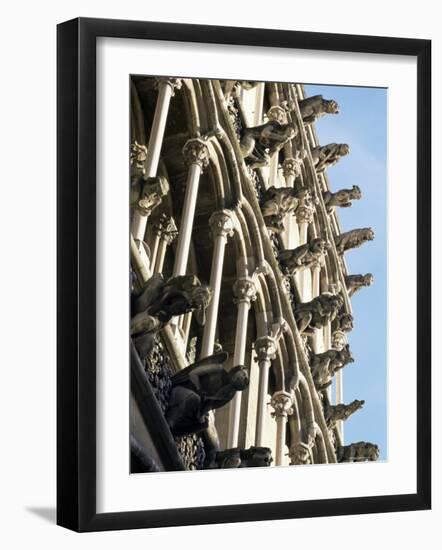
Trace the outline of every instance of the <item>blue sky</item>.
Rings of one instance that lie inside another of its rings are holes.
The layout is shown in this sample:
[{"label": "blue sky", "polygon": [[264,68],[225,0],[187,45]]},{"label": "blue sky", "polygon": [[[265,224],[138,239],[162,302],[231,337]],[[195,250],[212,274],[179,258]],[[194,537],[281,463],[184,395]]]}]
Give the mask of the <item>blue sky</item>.
[{"label": "blue sky", "polygon": [[327,171],[330,185],[332,191],[357,185],[362,189],[362,200],[353,202],[352,208],[340,208],[337,212],[343,231],[371,226],[375,233],[375,240],[364,244],[361,248],[348,251],[345,256],[350,274],[364,274],[370,272],[375,276],[372,287],[362,289],[353,296],[352,303],[354,320],[354,328],[348,337],[355,362],[344,368],[344,402],[348,403],[354,399],[365,399],[365,407],[350,417],[344,424],[344,439],[346,444],[362,440],[377,443],[381,450],[381,459],[387,459],[387,403],[386,399],[387,383],[386,334],[387,244],[386,236],[387,206],[387,89],[317,85],[305,85],[307,96],[322,94],[325,99],[336,99],[340,108],[340,115],[325,115],[316,122],[316,130],[321,146],[331,142],[350,144],[350,153]]}]

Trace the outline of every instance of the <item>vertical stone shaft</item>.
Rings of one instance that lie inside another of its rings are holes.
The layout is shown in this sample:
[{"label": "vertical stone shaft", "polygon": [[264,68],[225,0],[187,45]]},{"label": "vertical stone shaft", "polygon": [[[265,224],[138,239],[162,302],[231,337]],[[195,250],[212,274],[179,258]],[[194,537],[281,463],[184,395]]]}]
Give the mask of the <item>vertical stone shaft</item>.
[{"label": "vertical stone shaft", "polygon": [[183,150],[183,154],[186,162],[189,167],[183,208],[181,217],[175,261],[173,272],[174,277],[186,274],[194,217],[200,178],[203,168],[207,166],[209,162],[209,154],[207,146],[202,139],[193,139],[186,142]]},{"label": "vertical stone shaft", "polygon": [[[145,165],[146,173],[146,177],[156,177],[160,155],[165,129],[170,102],[170,100],[173,95],[175,88],[181,87],[181,82],[176,79],[158,79],[158,86],[159,90],[147,151],[147,156]],[[132,234],[137,244],[144,239],[148,216],[137,210],[135,210],[131,227]]]},{"label": "vertical stone shaft", "polygon": [[290,393],[283,391],[278,391],[273,394],[271,404],[274,409],[273,415],[276,417],[277,429],[276,440],[275,463],[276,466],[283,464],[284,456],[284,451],[286,440],[287,419],[289,414],[292,414],[292,409],[293,401]]},{"label": "vertical stone shaft", "polygon": [[214,346],[218,313],[219,301],[222,277],[225,247],[227,242],[227,237],[233,235],[233,219],[230,211],[226,210],[213,213],[209,221],[214,239],[214,243],[210,281],[210,287],[212,291],[212,297],[206,313],[206,325],[205,323],[201,352],[201,357],[205,357],[212,354]]},{"label": "vertical stone shaft", "polygon": [[[234,295],[238,308],[235,339],[235,344],[233,360],[233,366],[243,365],[245,358],[247,335],[248,315],[251,302],[256,299],[256,288],[252,279],[248,277],[244,277],[237,280],[234,285]],[[229,406],[229,428],[227,442],[227,447],[232,448],[238,446],[241,405],[241,392],[237,392],[234,397]]]},{"label": "vertical stone shaft", "polygon": [[255,343],[255,349],[257,356],[259,370],[258,397],[256,423],[255,446],[262,446],[264,436],[265,418],[267,410],[268,381],[269,377],[269,371],[272,359],[274,359],[276,355],[276,348],[274,339],[269,336],[264,336],[257,339]]}]

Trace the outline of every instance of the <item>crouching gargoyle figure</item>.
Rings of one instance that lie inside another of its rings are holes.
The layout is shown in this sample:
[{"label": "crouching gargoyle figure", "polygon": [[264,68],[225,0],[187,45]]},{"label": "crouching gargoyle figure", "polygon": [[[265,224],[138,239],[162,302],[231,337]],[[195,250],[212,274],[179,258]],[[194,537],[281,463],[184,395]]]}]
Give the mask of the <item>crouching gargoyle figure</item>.
[{"label": "crouching gargoyle figure", "polygon": [[246,128],[243,131],[240,145],[243,156],[248,162],[251,168],[255,168],[268,166],[271,157],[283,147],[285,143],[294,138],[297,134],[297,127],[292,124],[283,124],[273,120],[256,127]]},{"label": "crouching gargoyle figure", "polygon": [[288,214],[296,214],[298,208],[313,206],[312,193],[306,188],[301,188],[283,187],[277,188],[273,186],[265,191],[261,199],[261,209],[266,225],[275,231],[284,229],[283,223],[284,217]]},{"label": "crouching gargoyle figure", "polygon": [[221,352],[205,358],[187,367],[176,374],[171,378],[172,384],[168,407],[166,411],[166,419],[174,437],[196,433],[208,427],[208,413],[212,410],[219,408],[228,403],[238,391],[246,389],[249,383],[249,376],[246,368],[242,366],[237,366],[227,371],[222,367],[228,358],[228,352]]},{"label": "crouching gargoyle figure", "polygon": [[337,350],[331,349],[325,352],[313,355],[311,362],[311,371],[313,380],[318,391],[321,391],[327,388],[332,382],[332,378],[336,372],[348,364],[355,362],[349,348],[348,344],[341,350]]},{"label": "crouching gargoyle figure", "polygon": [[315,95],[299,101],[299,106],[302,118],[305,124],[313,123],[316,119],[326,114],[339,114],[339,108],[338,103],[334,100],[325,100],[322,95]]},{"label": "crouching gargoyle figure", "polygon": [[257,467],[269,467],[273,461],[271,451],[271,449],[266,447],[255,447],[253,446],[248,449],[234,448],[221,451],[212,451],[206,459],[205,465],[205,469]]},{"label": "crouching gargoyle figure", "polygon": [[345,421],[353,414],[357,411],[362,408],[365,403],[365,400],[354,400],[347,405],[343,404],[333,405],[327,405],[324,409],[324,416],[328,426],[331,428],[335,426],[336,422],[341,421]]},{"label": "crouching gargoyle figure", "polygon": [[149,354],[152,350],[156,334],[174,316],[194,311],[197,322],[204,325],[204,312],[210,301],[212,293],[208,286],[201,283],[197,277],[192,275],[179,276],[165,280],[160,274],[156,274],[147,281],[141,293],[133,298],[132,307],[131,335],[138,352],[142,358]]},{"label": "crouching gargoyle figure", "polygon": [[359,187],[354,185],[351,189],[342,189],[336,192],[327,191],[323,192],[323,196],[324,202],[328,212],[330,213],[337,207],[347,208],[352,206],[352,200],[360,200],[362,197],[362,193]]},{"label": "crouching gargoyle figure", "polygon": [[374,240],[374,231],[370,228],[362,228],[360,229],[354,229],[336,236],[335,239],[335,243],[338,254],[342,254],[347,250],[359,247],[366,242]]},{"label": "crouching gargoyle figure", "polygon": [[280,250],[278,257],[281,265],[285,273],[292,275],[301,270],[317,266],[321,266],[329,245],[323,238],[314,238],[309,242],[294,249]]},{"label": "crouching gargoyle figure", "polygon": [[374,276],[370,273],[363,275],[360,274],[356,275],[348,275],[345,277],[345,281],[349,297],[351,297],[359,290],[364,287],[368,287],[372,285],[374,281]]},{"label": "crouching gargoyle figure", "polygon": [[328,293],[324,293],[319,296],[315,297],[312,301],[298,304],[295,306],[294,313],[298,326],[300,332],[311,332],[316,328],[321,328],[329,322],[333,321],[341,308],[343,307],[344,302],[341,296]]},{"label": "crouching gargoyle figure", "polygon": [[357,442],[349,445],[337,447],[337,458],[338,462],[353,462],[376,461],[379,457],[380,451],[378,445],[367,442]]},{"label": "crouching gargoyle figure", "polygon": [[342,156],[348,155],[350,151],[350,148],[348,144],[341,144],[331,143],[327,145],[315,147],[312,151],[312,158],[317,172],[321,172],[338,162]]}]

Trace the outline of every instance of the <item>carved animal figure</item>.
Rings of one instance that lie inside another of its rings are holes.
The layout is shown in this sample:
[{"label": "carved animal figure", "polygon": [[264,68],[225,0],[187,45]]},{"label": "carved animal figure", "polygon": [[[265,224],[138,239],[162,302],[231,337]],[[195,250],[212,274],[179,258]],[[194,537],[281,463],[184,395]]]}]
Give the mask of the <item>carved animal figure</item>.
[{"label": "carved animal figure", "polygon": [[339,421],[344,421],[350,417],[354,413],[358,410],[362,408],[365,402],[364,400],[354,400],[347,405],[343,404],[333,405],[329,405],[324,408],[324,416],[328,426],[332,427]]},{"label": "carved animal figure", "polygon": [[332,212],[335,207],[340,207],[347,208],[352,206],[352,200],[358,200],[362,198],[362,192],[358,186],[354,186],[350,189],[342,189],[334,193],[330,191],[323,192],[323,196],[324,202],[328,212]]},{"label": "carved animal figure", "polygon": [[153,210],[162,202],[162,198],[169,192],[169,184],[167,180],[164,176],[156,176],[158,177],[148,178],[145,180],[142,178],[132,181],[130,191],[130,206],[141,211],[145,216],[150,215]]},{"label": "carved animal figure", "polygon": [[374,231],[370,228],[363,228],[359,229],[355,229],[341,234],[335,237],[335,241],[337,252],[342,255],[347,250],[359,247],[366,242],[374,239]]},{"label": "carved animal figure", "polygon": [[131,144],[130,153],[130,166],[131,180],[132,182],[144,177],[146,172],[145,167],[145,163],[147,159],[147,146],[139,144],[136,140]]},{"label": "carved animal figure", "polygon": [[277,215],[284,215],[295,212],[298,206],[310,205],[312,201],[311,192],[305,188],[298,189],[290,187],[283,187],[277,188],[272,186],[263,193],[261,200],[261,210],[264,218]]},{"label": "carved animal figure", "polygon": [[334,100],[325,100],[322,95],[315,95],[299,101],[299,107],[303,121],[307,124],[313,123],[316,119],[326,114],[339,114],[339,108],[338,103]]},{"label": "carved animal figure", "polygon": [[358,274],[360,275],[349,275],[345,277],[345,281],[348,293],[350,297],[352,296],[363,287],[369,287],[374,281],[374,276],[370,273],[364,275]]},{"label": "carved animal figure", "polygon": [[207,285],[201,283],[197,277],[193,275],[185,275],[172,278],[165,281],[161,274],[154,274],[145,285],[141,294],[135,297],[133,301],[133,313],[147,312],[148,314],[158,318],[161,322],[166,323],[174,316],[190,312],[195,310],[200,313],[199,321],[203,322],[204,311],[210,301],[212,293],[210,289]]},{"label": "carved animal figure", "polygon": [[310,268],[321,264],[326,253],[327,253],[328,244],[323,238],[314,238],[309,242],[294,249],[284,250],[280,250],[278,257],[284,272],[293,274],[302,269]]},{"label": "carved animal figure", "polygon": [[332,349],[322,353],[313,355],[311,361],[311,371],[313,380],[318,391],[321,391],[326,388],[332,383],[332,379],[336,371],[341,369],[346,365],[354,362],[348,343],[342,350],[336,350]]},{"label": "carved animal figure", "polygon": [[338,447],[337,454],[337,458],[338,462],[351,462],[376,461],[379,457],[380,451],[378,445],[372,443],[360,441],[362,442],[353,443],[349,445]]},{"label": "carved animal figure", "polygon": [[315,297],[312,301],[304,303],[300,303],[295,306],[294,312],[298,327],[300,332],[312,332],[313,329],[317,328],[321,328],[329,322],[333,321],[339,311],[343,305],[343,298],[339,295],[335,295],[328,293],[324,293],[319,296]]},{"label": "carved animal figure", "polygon": [[172,388],[166,413],[166,419],[174,436],[178,436],[196,433],[208,426],[208,413],[212,410],[219,408],[228,403],[234,396],[236,392],[244,390],[249,385],[249,379],[247,369],[241,365],[227,371],[222,367],[228,358],[228,352],[221,352],[205,358],[185,368],[172,377]]},{"label": "carved animal figure", "polygon": [[312,151],[312,157],[316,170],[319,172],[323,171],[327,168],[337,163],[342,156],[349,155],[350,149],[348,144],[341,144],[331,143],[327,145],[315,147]]},{"label": "carved animal figure", "polygon": [[173,316],[195,311],[196,320],[204,325],[204,312],[211,299],[211,289],[206,285],[202,284],[196,276],[190,275],[176,277],[165,281],[161,274],[155,274],[147,281],[141,293],[132,299],[132,315],[130,332],[140,357],[143,358],[151,353],[156,335]]},{"label": "carved animal figure", "polygon": [[241,149],[244,159],[247,159],[252,169],[253,168],[268,166],[271,156],[281,149],[285,143],[294,138],[297,134],[297,128],[292,124],[282,124],[276,121],[270,121],[257,127],[245,128],[242,133],[241,144]]},{"label": "carved animal figure", "polygon": [[224,468],[264,467],[269,467],[273,460],[271,454],[271,449],[266,447],[255,447],[253,446],[248,449],[234,448],[221,451],[213,451],[209,455],[205,465],[205,469]]},{"label": "carved animal figure", "polygon": [[353,316],[348,313],[339,313],[336,317],[332,324],[332,331],[350,332],[353,328]]}]

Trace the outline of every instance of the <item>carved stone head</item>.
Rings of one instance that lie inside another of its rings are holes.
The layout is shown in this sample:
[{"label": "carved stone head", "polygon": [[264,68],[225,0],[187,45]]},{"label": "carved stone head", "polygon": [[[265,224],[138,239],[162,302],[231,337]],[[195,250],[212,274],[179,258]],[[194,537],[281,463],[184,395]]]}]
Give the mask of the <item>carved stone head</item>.
[{"label": "carved stone head", "polygon": [[343,364],[347,364],[355,362],[354,361],[354,359],[350,350],[350,348],[349,344],[346,344],[342,350],[340,352],[340,356],[343,363]]},{"label": "carved stone head", "polygon": [[271,449],[266,447],[255,447],[253,446],[246,450],[241,453],[243,461],[246,461],[248,467],[266,467],[270,466],[273,461],[271,453]]},{"label": "carved stone head", "polygon": [[339,107],[338,103],[334,100],[328,100],[325,105],[325,112],[329,114],[339,114]]},{"label": "carved stone head", "polygon": [[326,240],[325,240],[321,238],[316,238],[311,241],[310,245],[310,249],[313,254],[317,255],[321,254],[325,254],[329,246]]},{"label": "carved stone head", "polygon": [[368,286],[367,287],[372,285],[374,281],[374,276],[370,273],[368,273],[363,276],[363,282],[364,286]]},{"label": "carved stone head", "polygon": [[342,314],[339,320],[340,325],[340,329],[345,332],[350,332],[353,328],[353,317],[351,314],[345,313],[343,314]]},{"label": "carved stone head", "polygon": [[353,185],[350,195],[350,199],[357,200],[361,199],[362,197],[362,192],[359,186]]},{"label": "carved stone head", "polygon": [[237,366],[228,371],[229,381],[230,383],[236,390],[241,391],[247,388],[249,384],[249,377],[247,369],[243,366]]},{"label": "carved stone head", "polygon": [[342,156],[348,155],[350,151],[350,148],[348,144],[340,144],[339,149],[339,155]]}]

